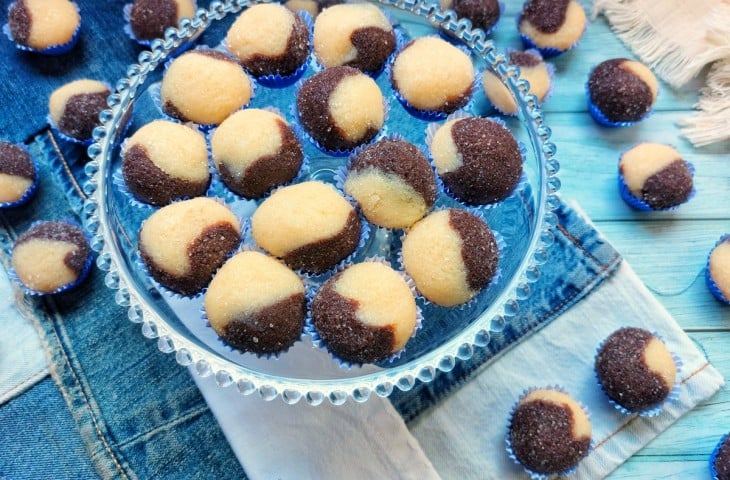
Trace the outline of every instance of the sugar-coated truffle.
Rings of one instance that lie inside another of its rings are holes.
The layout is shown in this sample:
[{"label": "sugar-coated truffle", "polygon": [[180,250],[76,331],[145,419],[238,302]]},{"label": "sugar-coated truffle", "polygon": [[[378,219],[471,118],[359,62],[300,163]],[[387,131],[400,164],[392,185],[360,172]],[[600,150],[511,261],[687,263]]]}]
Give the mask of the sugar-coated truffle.
[{"label": "sugar-coated truffle", "polygon": [[521,177],[522,169],[522,156],[518,142],[507,128],[493,120],[477,117],[468,117],[445,122],[434,134],[430,144],[430,152],[439,175],[448,189],[461,200],[470,204],[479,205],[491,203],[502,200],[512,192]]},{"label": "sugar-coated truffle", "polygon": [[622,328],[611,334],[603,343],[598,352],[595,363],[596,373],[604,391],[614,402],[632,412],[639,412],[656,407],[666,400],[674,385],[677,372],[675,362],[665,344],[650,332],[639,328]]},{"label": "sugar-coated truffle", "polygon": [[200,124],[219,124],[232,113],[248,104],[252,94],[252,83],[241,67],[233,59],[218,51],[202,49],[188,52],[175,59],[164,74],[160,91],[162,106],[166,114],[183,121],[190,121]]},{"label": "sugar-coated truffle", "polygon": [[213,159],[224,183],[234,192],[247,198],[260,198],[274,186],[289,182],[295,178],[303,162],[303,154],[299,143],[290,125],[279,115],[270,111],[257,109],[247,109],[235,113],[226,119],[214,132],[211,142]]},{"label": "sugar-coated truffle", "polygon": [[223,341],[235,348],[259,354],[277,353],[288,348],[301,336],[306,312],[306,302],[304,285],[301,279],[291,270],[277,260],[264,254],[253,251],[243,251],[230,258],[215,275],[205,294],[205,313],[210,324]]},{"label": "sugar-coated truffle", "polygon": [[19,146],[8,142],[0,141],[0,206],[3,204],[14,204],[25,197],[37,181],[37,175],[34,163],[28,152]]},{"label": "sugar-coated truffle", "polygon": [[402,259],[405,270],[412,278],[420,293],[428,300],[438,305],[449,307],[467,302],[479,293],[492,279],[497,272],[499,257],[498,247],[492,231],[481,219],[466,211],[457,209],[435,211],[418,222],[408,232],[402,244]]},{"label": "sugar-coated truffle", "polygon": [[141,201],[154,205],[165,205],[176,199],[204,195],[210,183],[210,174],[208,166],[208,155],[205,139],[199,132],[185,125],[163,120],[157,120],[145,125],[126,141],[122,157],[122,171],[125,182],[131,193]]},{"label": "sugar-coated truffle", "polygon": [[257,244],[273,255],[282,259],[291,267],[315,273],[321,273],[331,268],[355,251],[361,235],[361,223],[355,209],[332,186],[316,181],[311,181],[277,189],[260,205],[253,215],[251,221],[253,237]]},{"label": "sugar-coated truffle", "polygon": [[139,40],[150,40],[163,37],[166,29],[170,27],[177,27],[181,19],[194,17],[195,11],[195,4],[193,0],[135,0],[132,5],[129,21],[131,29],[135,37]]},{"label": "sugar-coated truffle", "polygon": [[564,51],[575,45],[582,36],[586,27],[586,15],[579,2],[575,0],[529,0],[525,4],[519,18],[519,23],[518,27],[521,34],[528,38],[531,43],[539,49]]},{"label": "sugar-coated truffle", "polygon": [[[708,260],[708,269],[707,273],[710,279],[714,284],[717,289],[722,296],[721,300],[730,303],[730,235],[719,242],[713,249]],[[718,292],[713,292],[716,296]]]},{"label": "sugar-coated truffle", "polygon": [[658,94],[658,82],[652,72],[644,65],[639,62],[621,58],[604,61],[594,68],[589,75],[588,86],[588,91],[590,102],[608,122],[617,123],[625,122],[629,123],[641,120],[649,114]]},{"label": "sugar-coated truffle", "polygon": [[538,389],[530,392],[520,399],[513,413],[509,428],[509,439],[512,451],[517,460],[529,471],[540,474],[557,474],[573,468],[589,453],[591,438],[591,425],[587,415],[579,404],[567,394],[553,389]]},{"label": "sugar-coated truffle", "polygon": [[317,293],[312,304],[312,321],[327,348],[340,359],[355,363],[370,363],[380,361],[401,350],[413,333],[417,319],[416,303],[408,285],[401,275],[385,264],[370,261],[352,265],[328,280]]},{"label": "sugar-coated truffle", "polygon": [[111,92],[108,86],[104,83],[96,80],[80,79],[66,84],[53,91],[49,99],[49,111],[51,120],[56,128],[62,133],[68,136],[81,141],[91,139],[93,129],[99,125],[99,114],[104,110],[109,108],[106,101]]},{"label": "sugar-coated truffle", "polygon": [[692,173],[688,164],[675,149],[666,145],[646,142],[638,145],[622,154],[619,164],[620,173],[631,195],[643,201],[654,209],[665,209],[674,207],[687,201],[692,193],[693,185]]},{"label": "sugar-coated truffle", "polygon": [[392,85],[409,105],[418,110],[445,113],[450,113],[465,105],[471,97],[475,72],[470,58],[458,48],[441,39],[434,37],[422,37],[411,42],[399,52],[393,63],[391,79]]},{"label": "sugar-coated truffle", "polygon": [[340,66],[326,69],[307,79],[301,87],[297,95],[297,105],[299,117],[302,125],[312,138],[324,148],[331,151],[348,150],[371,140],[382,128],[385,118],[385,109],[383,97],[380,89],[373,79],[353,67]]},{"label": "sugar-coated truffle", "polygon": [[295,12],[307,12],[313,17],[317,17],[318,14],[325,9],[331,6],[343,3],[344,0],[288,0],[284,2],[284,6]]},{"label": "sugar-coated truffle", "polygon": [[382,11],[374,5],[365,3],[355,3],[337,5],[327,8],[317,17],[314,27],[314,49],[318,60],[325,68],[344,65],[353,67],[368,73],[374,73],[381,69],[387,59],[395,49],[396,40],[392,25]]},{"label": "sugar-coated truffle", "polygon": [[422,218],[432,207],[436,198],[436,184],[434,174],[426,157],[416,146],[404,140],[394,139],[383,139],[359,152],[352,160],[344,185],[345,192],[357,201],[365,217],[372,223],[387,228],[406,228]]},{"label": "sugar-coated truffle", "polygon": [[[510,53],[508,63],[520,67],[520,77],[528,81],[530,86],[528,93],[533,94],[540,103],[545,99],[551,87],[551,77],[547,65],[536,50],[520,52],[514,51]],[[482,76],[482,83],[485,94],[489,100],[500,112],[513,115],[517,113],[517,105],[507,86],[491,71],[487,69]]]},{"label": "sugar-coated truffle", "polygon": [[714,454],[714,458],[711,459],[711,469],[714,476],[712,480],[730,480],[730,436],[726,435],[717,446]]},{"label": "sugar-coated truffle", "polygon": [[212,199],[205,197],[198,197],[193,199],[172,203],[155,212],[143,223],[139,233],[139,253],[149,272],[155,280],[172,291],[185,295],[192,295],[203,289],[209,282],[215,271],[222,265],[229,254],[239,245],[241,238],[241,226],[235,215],[225,206]]},{"label": "sugar-coated truffle", "polygon": [[67,44],[73,40],[75,33],[79,27],[81,19],[75,4],[68,0],[18,0],[10,7],[8,22],[11,34],[16,43],[37,50],[42,50]]},{"label": "sugar-coated truffle", "polygon": [[495,26],[499,19],[501,14],[501,8],[498,0],[440,0],[440,5],[443,10],[452,9],[455,11],[459,18],[466,18],[470,20],[473,28],[482,30],[488,32]]},{"label": "sugar-coated truffle", "polygon": [[30,290],[38,293],[45,294],[60,292],[77,284],[89,270],[92,252],[87,237],[79,227],[62,221],[48,221],[38,223],[19,236],[14,245],[12,255],[12,266],[19,280]]},{"label": "sugar-coated truffle", "polygon": [[229,29],[226,39],[226,47],[253,76],[275,75],[286,76],[291,75],[308,60],[310,48],[309,39],[309,30],[302,18],[280,4],[262,4],[252,6],[243,12]]}]

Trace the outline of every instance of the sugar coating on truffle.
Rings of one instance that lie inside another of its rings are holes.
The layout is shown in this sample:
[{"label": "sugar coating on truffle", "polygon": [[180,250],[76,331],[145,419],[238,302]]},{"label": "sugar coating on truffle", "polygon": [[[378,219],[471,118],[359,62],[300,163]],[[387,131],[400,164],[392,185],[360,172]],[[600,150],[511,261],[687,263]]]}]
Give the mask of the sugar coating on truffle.
[{"label": "sugar coating on truffle", "polygon": [[345,192],[356,200],[366,218],[372,223],[387,228],[407,228],[424,216],[434,204],[436,196],[436,185],[434,175],[426,157],[417,147],[404,140],[384,139],[363,149],[352,161],[344,186]]},{"label": "sugar coating on truffle", "polygon": [[210,198],[199,197],[192,199],[173,203],[162,208],[153,214],[143,223],[139,233],[139,252],[151,275],[161,284],[173,291],[186,295],[194,294],[204,288],[209,282],[213,274],[224,262],[229,253],[240,243],[241,227],[237,218],[227,207]]},{"label": "sugar coating on truffle", "polygon": [[345,65],[353,67],[366,72],[376,72],[381,68],[389,56],[395,49],[395,35],[391,24],[381,10],[372,4],[360,3],[336,5],[326,9],[317,17],[314,27],[314,49],[320,63],[326,67],[331,67]]},{"label": "sugar coating on truffle", "polygon": [[184,125],[164,120],[157,120],[145,125],[126,141],[122,158],[122,171],[126,185],[132,194],[144,202],[156,205],[164,205],[175,199],[204,195],[210,183],[210,174],[208,166],[208,155],[205,139],[198,131]]},{"label": "sugar coating on truffle", "polygon": [[109,87],[101,81],[86,79],[80,79],[66,84],[53,91],[49,99],[49,111],[51,120],[62,133],[79,140],[90,139],[94,128],[99,125],[99,113],[108,108],[106,100],[110,93]]},{"label": "sugar coating on truffle", "polygon": [[520,33],[528,37],[539,48],[552,48],[560,50],[566,50],[573,46],[583,35],[586,25],[586,14],[578,1],[574,0],[530,0],[525,5],[520,16],[519,27]]},{"label": "sugar coating on truffle", "polygon": [[303,154],[297,139],[288,123],[279,115],[270,111],[258,109],[247,109],[235,113],[222,122],[212,136],[211,144],[214,163],[218,169],[225,184],[234,192],[247,198],[259,198],[273,187],[291,181],[297,174],[302,164]]},{"label": "sugar coating on truffle", "polygon": [[713,466],[717,476],[717,480],[730,480],[730,436],[724,438],[724,442],[719,446],[717,453],[713,462]]},{"label": "sugar coating on truffle", "polygon": [[658,93],[658,82],[652,72],[641,63],[627,59],[619,58],[604,61],[593,69],[589,76],[588,85],[590,100],[607,119],[613,122],[632,122],[640,120],[650,112]]},{"label": "sugar coating on truffle", "polygon": [[69,43],[73,38],[75,32],[79,26],[81,20],[76,6],[69,0],[19,0],[11,6],[8,21],[12,37],[17,43],[34,49],[41,50]]},{"label": "sugar coating on truffle", "polygon": [[318,14],[325,9],[335,5],[343,3],[343,0],[287,0],[284,4],[285,7],[295,12],[305,11],[313,17],[317,17]]},{"label": "sugar coating on truffle", "polygon": [[326,149],[334,151],[351,149],[372,139],[382,127],[385,119],[385,108],[382,93],[373,79],[353,67],[340,66],[326,69],[306,80],[297,94],[297,105],[300,121],[311,137]]},{"label": "sugar coating on truffle", "polygon": [[470,117],[448,121],[435,132],[430,145],[431,156],[444,183],[457,197],[466,203],[480,205],[502,200],[510,194],[519,181],[522,171],[522,157],[519,144],[509,130],[493,120],[477,117]]},{"label": "sugar coating on truffle", "polygon": [[422,37],[411,42],[398,54],[393,64],[391,79],[393,86],[412,107],[420,110],[450,113],[465,105],[471,96],[475,72],[471,61],[467,55],[456,47],[441,39],[433,37]]},{"label": "sugar coating on truffle", "polygon": [[666,145],[646,142],[642,143],[622,154],[619,165],[620,172],[631,194],[657,209],[670,208],[681,204],[688,200],[693,188],[692,174],[688,165],[675,149]]},{"label": "sugar coating on truffle", "polygon": [[273,192],[258,208],[254,213],[251,220],[253,237],[257,244],[273,255],[282,259],[291,267],[317,273],[328,270],[352,253],[357,247],[361,231],[360,221],[353,207],[332,186],[316,181],[309,181],[281,188]]},{"label": "sugar coating on truffle", "polygon": [[163,78],[160,92],[163,109],[169,115],[183,121],[190,121],[202,124],[218,124],[235,111],[245,106],[252,96],[252,86],[250,80],[239,65],[225,54],[211,50],[195,50],[186,53],[174,60],[167,70]]},{"label": "sugar coating on truffle", "polygon": [[501,13],[501,9],[498,0],[440,0],[440,5],[443,10],[452,9],[456,12],[459,18],[466,18],[470,20],[472,24],[472,28],[478,28],[488,32],[496,24],[500,17]]},{"label": "sugar coating on truffle", "polygon": [[730,300],[730,239],[726,239],[715,247],[712,252],[709,259],[709,272],[711,277],[726,300]]},{"label": "sugar coating on truffle", "polygon": [[401,350],[413,333],[416,325],[417,311],[414,297],[403,277],[391,268],[379,262],[363,262],[349,267],[327,281],[318,292],[313,301],[312,310],[313,323],[329,350],[342,359],[358,363],[368,363],[380,361]]},{"label": "sugar coating on truffle", "polygon": [[[529,93],[535,95],[539,102],[543,101],[550,90],[551,80],[547,65],[539,54],[531,52],[511,52],[509,56],[509,64],[520,66],[520,77],[528,81],[530,85]],[[514,98],[505,84],[493,73],[487,69],[482,76],[482,84],[486,95],[492,104],[501,112],[507,114],[517,114],[517,105]]]},{"label": "sugar coating on truffle", "polygon": [[16,202],[21,199],[32,186],[36,179],[36,171],[32,160],[28,152],[19,146],[8,142],[0,141],[0,204]]},{"label": "sugar coating on truffle", "polygon": [[618,404],[631,411],[639,411],[654,407],[666,399],[674,385],[676,377],[676,366],[673,358],[664,343],[648,331],[638,328],[622,328],[611,334],[603,343],[596,358],[595,369],[602,386],[607,395]]},{"label": "sugar coating on truffle", "polygon": [[130,14],[130,27],[135,37],[140,40],[150,40],[163,37],[166,29],[170,27],[177,27],[181,19],[186,18],[191,18],[195,13],[195,3],[191,0],[135,0],[132,6]]},{"label": "sugar coating on truffle", "polygon": [[496,241],[490,229],[481,219],[466,211],[454,209],[433,212],[414,225],[408,232],[403,242],[402,251],[403,264],[407,273],[412,277],[420,293],[430,301],[438,305],[450,307],[467,302],[479,293],[490,281],[496,273],[498,264],[498,249]]},{"label": "sugar coating on truffle", "polygon": [[588,417],[579,404],[567,394],[560,391],[548,389],[538,389],[530,392],[519,401],[511,420],[509,434],[512,450],[518,461],[530,471],[542,474],[550,474],[562,472],[573,467],[589,453],[591,438],[591,426]]},{"label": "sugar coating on truffle", "polygon": [[87,239],[80,227],[59,221],[49,221],[34,225],[16,240],[12,254],[12,264],[16,274],[22,283],[31,290],[41,293],[52,293],[77,281],[83,273],[92,252]]},{"label": "sugar coating on truffle", "polygon": [[253,251],[243,251],[230,258],[215,275],[205,294],[205,312],[211,326],[225,342],[236,348],[257,353],[272,353],[279,352],[289,347],[301,336],[306,312],[306,304],[304,284],[295,273],[278,261],[264,254]]},{"label": "sugar coating on truffle", "polygon": [[277,4],[260,4],[251,7],[243,12],[229,29],[226,39],[227,48],[249,72],[256,76],[269,75],[287,76],[293,74],[309,57],[309,30],[304,21],[284,6]]}]

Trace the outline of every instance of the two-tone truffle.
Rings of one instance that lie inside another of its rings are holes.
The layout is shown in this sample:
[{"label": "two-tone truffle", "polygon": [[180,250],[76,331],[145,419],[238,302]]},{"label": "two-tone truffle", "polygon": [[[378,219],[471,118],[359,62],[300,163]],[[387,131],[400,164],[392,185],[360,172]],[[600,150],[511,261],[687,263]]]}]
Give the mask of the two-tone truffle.
[{"label": "two-tone truffle", "polygon": [[471,98],[475,72],[470,58],[463,51],[443,40],[435,37],[422,37],[411,42],[399,52],[392,66],[391,82],[394,88],[408,105],[417,110],[431,112],[450,113],[464,106]]},{"label": "two-tone truffle", "polygon": [[331,268],[355,251],[361,237],[361,223],[355,209],[332,187],[319,181],[309,181],[281,188],[273,192],[257,209],[252,216],[251,223],[253,237],[257,244],[293,268],[315,273],[321,273]]},{"label": "two-tone truffle", "polygon": [[252,95],[252,83],[238,63],[223,53],[212,50],[202,49],[185,53],[171,63],[163,78],[160,91],[162,107],[165,113],[174,118],[206,125],[219,124],[232,113],[248,104]]},{"label": "two-tone truffle", "polygon": [[211,326],[224,342],[238,349],[259,354],[277,353],[287,349],[301,336],[306,312],[306,302],[304,285],[302,281],[295,273],[278,261],[264,254],[253,251],[243,251],[230,258],[215,275],[205,294],[205,314]]},{"label": "two-tone truffle", "polygon": [[544,56],[556,55],[573,47],[583,35],[586,27],[586,15],[579,2],[575,0],[529,0],[525,4],[518,20],[518,27],[524,41],[528,46],[538,48]]},{"label": "two-tone truffle", "polygon": [[508,129],[495,121],[479,117],[469,117],[448,121],[436,130],[430,143],[430,152],[438,173],[447,188],[459,199],[469,204],[480,205],[496,202],[508,197],[517,184],[522,174],[522,156],[519,144]]},{"label": "two-tone truffle", "polygon": [[675,207],[685,202],[690,198],[693,188],[693,176],[689,165],[675,149],[666,145],[646,142],[639,144],[621,155],[619,166],[620,176],[628,192],[622,188],[621,192],[625,199],[632,204],[639,205],[633,200],[637,199],[647,205],[652,209],[666,209]]},{"label": "two-tone truffle", "polygon": [[621,58],[603,61],[590,72],[588,83],[589,110],[593,117],[600,123],[611,126],[630,124],[644,119],[650,112],[657,97],[658,91],[658,82],[652,72],[644,65],[639,62]]},{"label": "two-tone truffle", "polygon": [[383,360],[402,349],[413,333],[417,323],[417,310],[415,300],[409,286],[399,273],[379,262],[364,262],[350,266],[327,281],[316,294],[312,304],[312,322],[327,348],[340,359],[354,363],[370,363]]},{"label": "two-tone truffle", "polygon": [[211,178],[208,165],[208,155],[205,139],[199,132],[185,125],[163,120],[158,120],[145,125],[126,141],[122,157],[122,171],[126,186],[133,195],[143,202],[155,205],[165,205],[176,199],[203,195],[209,186]]},{"label": "two-tone truffle", "polygon": [[382,129],[385,119],[385,108],[382,93],[373,79],[353,67],[340,66],[326,69],[307,79],[301,87],[297,95],[297,106],[300,122],[309,135],[323,148],[330,151],[339,151],[348,150],[371,140]]},{"label": "two-tone truffle", "polygon": [[730,480],[730,435],[727,435],[722,438],[720,442],[716,447],[710,461],[711,472],[713,476],[713,480]]},{"label": "two-tone truffle", "polygon": [[675,361],[664,343],[648,331],[638,328],[622,328],[611,334],[602,344],[596,357],[595,368],[598,379],[607,396],[617,404],[630,412],[640,412],[660,406],[668,397],[674,385],[677,372]]},{"label": "two-tone truffle", "polygon": [[353,3],[336,5],[326,9],[317,17],[314,27],[314,49],[319,63],[325,67],[330,67],[347,65],[369,73],[378,72],[395,49],[396,40],[392,25],[382,11],[374,5],[365,3]]},{"label": "two-tone truffle", "polygon": [[149,41],[154,39],[163,37],[166,29],[170,27],[177,27],[181,19],[186,18],[191,18],[195,13],[195,4],[193,0],[135,0],[132,5],[129,16],[129,26],[134,36],[137,40],[144,41]]},{"label": "two-tone truffle", "polygon": [[63,46],[71,46],[80,25],[81,19],[76,5],[68,0],[19,0],[12,4],[9,11],[8,22],[9,28],[14,41],[18,44],[34,50],[41,51]]},{"label": "two-tone truffle", "polygon": [[243,12],[229,29],[226,39],[226,47],[234,55],[247,71],[256,76],[278,75],[284,77],[294,74],[308,59],[310,48],[308,27],[301,17],[279,4],[262,4],[253,6]]},{"label": "two-tone truffle", "polygon": [[385,139],[367,147],[357,154],[352,161],[344,185],[345,192],[357,201],[365,217],[372,223],[387,228],[406,228],[422,218],[432,207],[436,198],[436,184],[433,172],[424,154],[414,145],[404,140],[392,139]]},{"label": "two-tone truffle", "polygon": [[66,84],[53,91],[49,99],[49,107],[50,119],[59,132],[78,141],[86,141],[91,139],[93,129],[99,125],[99,114],[104,110],[109,108],[106,101],[111,92],[108,86],[104,83],[96,80],[80,79]]},{"label": "two-tone truffle", "polygon": [[34,188],[37,184],[37,171],[33,160],[27,151],[19,146],[8,142],[0,141],[0,207],[7,206],[16,206],[28,199],[32,193]]},{"label": "two-tone truffle", "polygon": [[572,469],[589,453],[592,430],[588,416],[580,405],[566,393],[553,389],[537,389],[529,392],[518,401],[509,426],[508,438],[513,455],[519,463],[532,473],[547,475],[558,474]]},{"label": "two-tone truffle", "polygon": [[501,14],[501,8],[498,0],[440,0],[440,5],[443,10],[452,9],[455,11],[459,18],[465,18],[470,20],[474,29],[481,29],[485,32],[489,33],[497,23]]},{"label": "two-tone truffle", "polygon": [[290,125],[279,115],[270,111],[257,109],[247,109],[235,113],[226,119],[214,132],[211,141],[213,159],[224,183],[234,192],[247,198],[260,198],[274,186],[287,183],[295,178],[301,167],[303,160],[302,149]]},{"label": "two-tone truffle", "polygon": [[708,258],[707,269],[706,274],[708,283],[712,292],[717,298],[725,303],[730,304],[730,235],[725,235],[712,250]]},{"label": "two-tone truffle", "polygon": [[[528,81],[530,86],[528,93],[534,95],[540,103],[544,101],[550,91],[552,79],[548,66],[543,60],[541,55],[535,50],[521,52],[515,51],[509,53],[508,64],[520,67],[520,77]],[[491,71],[487,69],[482,76],[482,83],[485,94],[491,103],[502,113],[513,115],[517,113],[517,105],[514,98],[505,84]]]},{"label": "two-tone truffle", "polygon": [[34,293],[45,294],[57,293],[68,289],[78,284],[86,275],[90,269],[92,252],[87,237],[79,227],[62,221],[48,221],[38,223],[19,236],[14,245],[12,255],[12,265],[15,273],[24,286]]},{"label": "two-tone truffle", "polygon": [[138,245],[140,255],[152,277],[168,289],[183,295],[192,295],[202,290],[210,281],[214,273],[224,262],[230,253],[239,245],[241,238],[241,226],[235,215],[225,206],[205,196],[192,199],[173,203],[162,208],[151,215],[141,226]]},{"label": "two-tone truffle", "polygon": [[405,270],[412,278],[419,292],[428,300],[438,305],[450,307],[465,303],[472,299],[492,280],[498,270],[499,254],[496,240],[491,230],[481,219],[466,211],[457,209],[435,211],[417,223],[408,232],[402,244],[402,259]]}]

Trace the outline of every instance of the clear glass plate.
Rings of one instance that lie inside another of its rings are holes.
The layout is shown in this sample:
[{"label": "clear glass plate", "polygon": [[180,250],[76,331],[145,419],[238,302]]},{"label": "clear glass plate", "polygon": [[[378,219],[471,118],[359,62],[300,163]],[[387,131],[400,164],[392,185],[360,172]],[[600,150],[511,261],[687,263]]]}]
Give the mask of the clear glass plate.
[{"label": "clear glass plate", "polygon": [[[545,248],[552,242],[553,208],[557,206],[558,164],[550,135],[534,96],[526,94],[530,86],[518,77],[518,69],[506,65],[505,58],[479,30],[472,31],[468,20],[457,21],[454,12],[442,12],[435,5],[413,0],[380,0],[405,40],[422,35],[438,35],[437,26],[461,39],[478,69],[489,69],[500,77],[518,101],[519,117],[505,120],[511,130],[526,147],[523,181],[509,198],[495,206],[480,208],[481,214],[504,241],[500,262],[501,277],[464,308],[443,308],[419,302],[424,314],[423,328],[411,339],[400,358],[391,363],[344,368],[324,350],[314,347],[307,336],[278,358],[265,359],[233,350],[223,344],[201,317],[201,299],[183,299],[159,291],[140,266],[137,257],[137,232],[142,221],[154,211],[135,202],[117,185],[121,160],[118,147],[125,135],[124,121],[134,104],[131,132],[162,115],[154,95],[166,60],[188,40],[202,34],[203,43],[214,48],[222,39],[237,13],[257,2],[236,0],[211,3],[209,10],[199,10],[194,20],[184,20],[179,30],[169,29],[164,39],[154,41],[150,51],[143,51],[109,98],[110,109],[101,114],[102,126],[93,131],[95,143],[88,149],[91,160],[85,169],[90,179],[85,187],[90,199],[85,206],[87,228],[93,235],[93,247],[98,253],[98,265],[106,271],[106,285],[115,291],[115,302],[127,308],[130,321],[140,323],[144,337],[156,338],[161,352],[174,353],[177,361],[204,376],[214,375],[220,387],[234,386],[244,395],[257,392],[267,401],[280,396],[289,404],[304,399],[315,406],[326,398],[338,405],[350,398],[363,402],[373,393],[386,397],[396,388],[409,391],[417,380],[429,382],[438,370],[450,371],[458,360],[471,358],[474,349],[488,345],[492,332],[501,331],[512,317],[519,314],[519,301],[529,297],[530,286],[539,276],[538,266],[547,260]],[[376,78],[391,107],[386,125],[389,134],[397,133],[423,147],[428,122],[409,115],[393,96],[387,72]],[[357,252],[356,261],[377,254],[397,263],[401,232],[373,228],[366,245]],[[347,159],[327,156],[303,139],[309,166],[303,177],[332,182],[336,171]],[[269,88],[258,85],[252,107],[273,106],[293,121],[290,107],[297,87]],[[215,192],[242,218],[250,216],[258,204],[235,197],[221,188]],[[479,115],[491,114],[479,84],[468,112]],[[441,192],[436,206],[459,206],[456,202]],[[313,74],[314,59],[305,76]]]}]

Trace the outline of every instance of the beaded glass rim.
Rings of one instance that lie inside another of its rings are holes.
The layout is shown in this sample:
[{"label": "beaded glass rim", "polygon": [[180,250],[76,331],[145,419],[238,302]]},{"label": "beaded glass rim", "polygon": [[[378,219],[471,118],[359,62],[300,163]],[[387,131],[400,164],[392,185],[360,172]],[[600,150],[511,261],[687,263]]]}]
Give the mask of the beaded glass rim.
[{"label": "beaded glass rim", "polygon": [[303,399],[310,405],[320,405],[326,398],[334,405],[342,405],[350,398],[357,402],[364,402],[374,393],[381,397],[388,397],[396,387],[403,392],[412,389],[417,380],[430,383],[438,371],[447,372],[453,369],[457,361],[471,358],[476,348],[488,346],[492,333],[501,331],[520,310],[520,302],[530,297],[530,287],[539,277],[539,267],[548,260],[547,248],[554,242],[553,229],[558,221],[554,211],[560,203],[556,193],[560,186],[558,177],[559,163],[555,157],[556,146],[550,141],[551,131],[545,124],[536,97],[528,93],[530,84],[519,76],[519,67],[508,66],[506,55],[497,52],[494,45],[480,29],[473,30],[468,19],[459,20],[452,10],[442,11],[438,6],[423,0],[376,0],[381,5],[416,15],[436,27],[441,27],[460,39],[476,54],[488,63],[518,98],[519,116],[528,132],[538,162],[536,191],[540,194],[535,206],[535,223],[527,251],[509,283],[491,307],[456,336],[433,350],[405,364],[355,377],[315,380],[278,376],[256,371],[209,352],[181,334],[163,317],[146,305],[130,274],[124,269],[121,254],[116,250],[109,209],[105,174],[111,161],[115,138],[120,132],[120,121],[149,74],[165,62],[170,54],[189,39],[208,28],[212,22],[262,2],[257,0],[212,1],[208,9],[199,9],[193,19],[182,19],[179,29],[169,28],[162,39],[153,40],[149,50],[140,53],[137,63],[128,68],[126,77],[117,83],[115,92],[108,98],[109,109],[100,114],[101,125],[93,131],[94,143],[87,149],[91,160],[84,166],[88,179],[84,187],[87,198],[84,207],[86,229],[93,235],[92,248],[98,252],[97,266],[106,271],[105,284],[115,292],[115,302],[128,310],[128,319],[141,325],[142,335],[156,340],[160,351],[174,354],[179,365],[190,366],[202,377],[213,376],[220,387],[235,386],[242,395],[257,393],[266,401],[281,397],[285,403],[294,404]]}]

